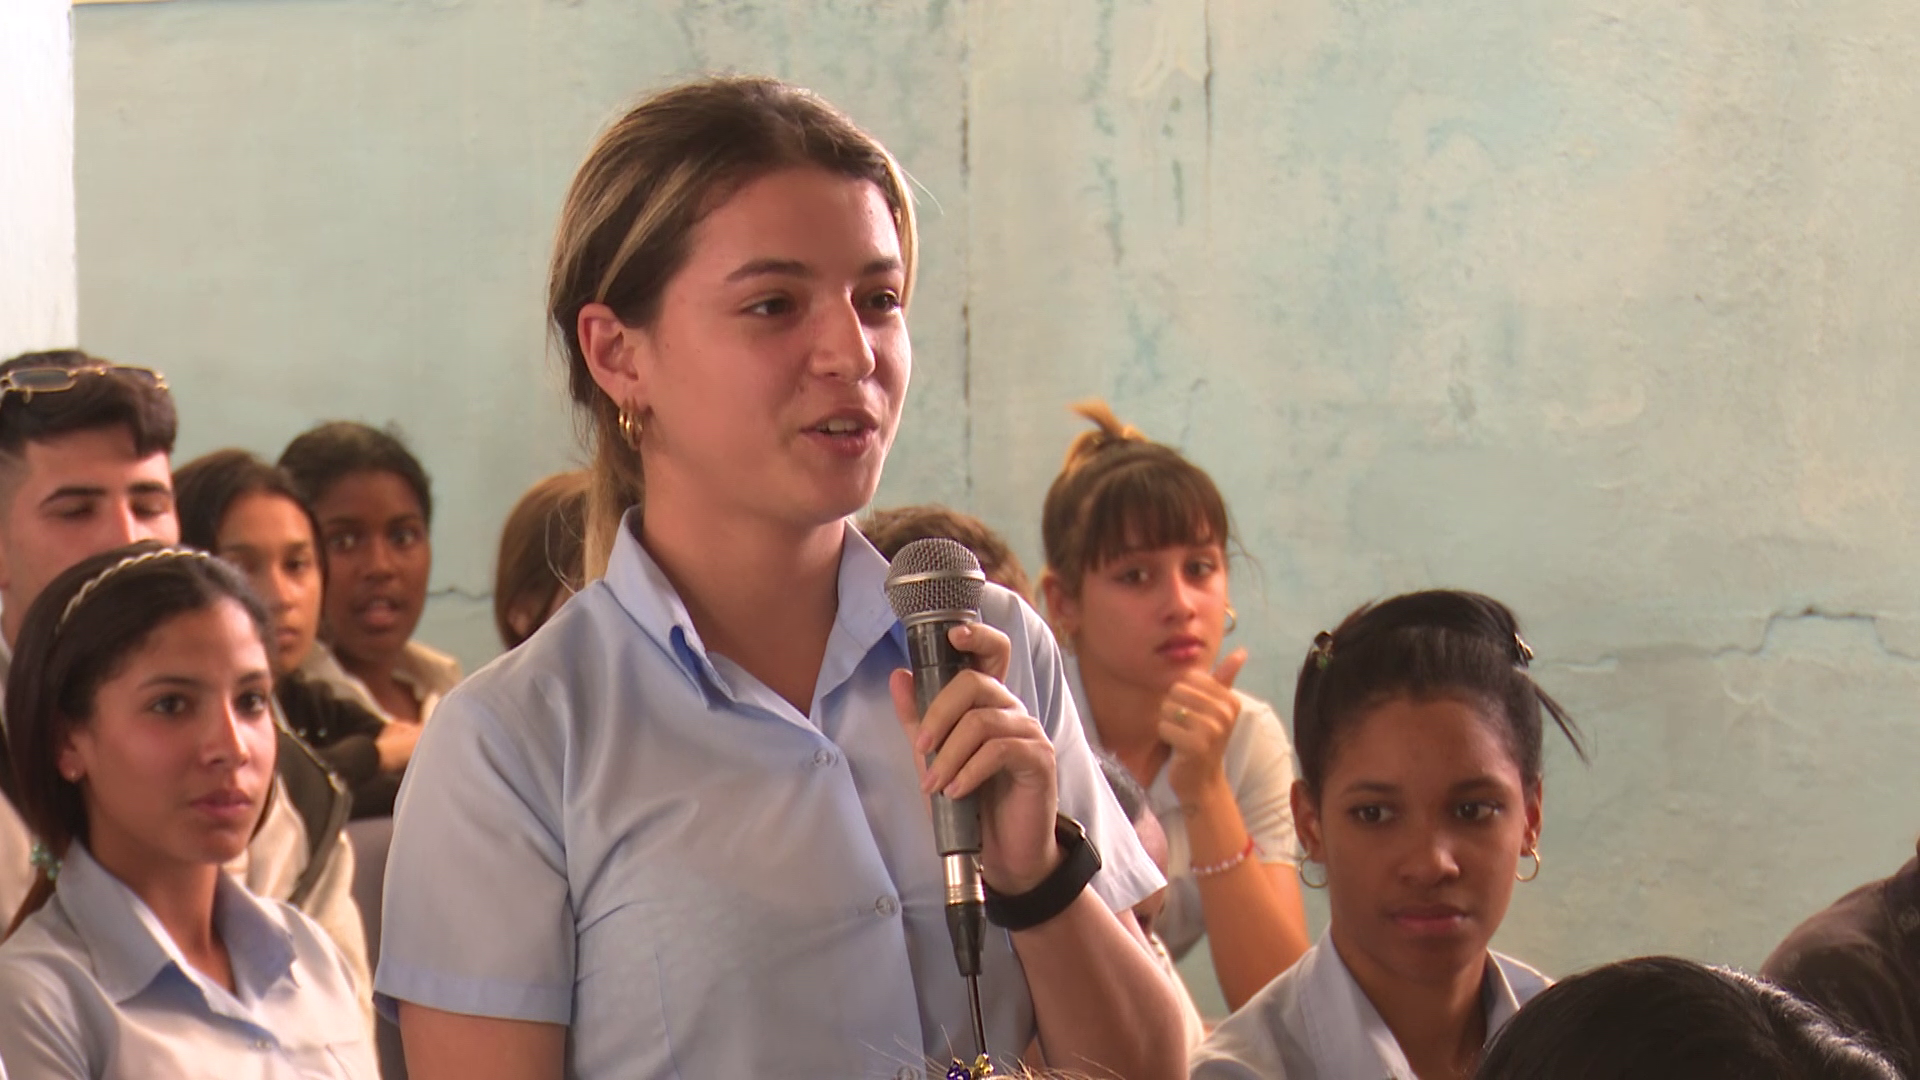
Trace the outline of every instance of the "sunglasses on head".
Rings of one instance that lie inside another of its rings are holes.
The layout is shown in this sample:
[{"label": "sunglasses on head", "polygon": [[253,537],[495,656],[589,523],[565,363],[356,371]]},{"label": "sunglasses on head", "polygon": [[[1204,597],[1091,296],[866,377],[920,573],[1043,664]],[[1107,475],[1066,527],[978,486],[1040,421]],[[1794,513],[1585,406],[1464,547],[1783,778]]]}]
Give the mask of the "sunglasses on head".
[{"label": "sunglasses on head", "polygon": [[30,403],[34,395],[57,393],[73,389],[86,376],[121,376],[143,384],[152,389],[166,392],[169,388],[163,373],[146,368],[118,365],[97,364],[74,367],[50,366],[34,366],[17,368],[0,375],[0,404],[10,395],[19,394],[23,403]]}]

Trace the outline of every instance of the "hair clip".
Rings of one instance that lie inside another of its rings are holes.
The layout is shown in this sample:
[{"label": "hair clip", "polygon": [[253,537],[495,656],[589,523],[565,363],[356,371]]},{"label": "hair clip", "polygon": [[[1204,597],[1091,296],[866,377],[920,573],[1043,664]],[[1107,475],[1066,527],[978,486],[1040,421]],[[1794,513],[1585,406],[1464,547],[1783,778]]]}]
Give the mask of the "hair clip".
[{"label": "hair clip", "polygon": [[43,842],[36,841],[31,845],[30,864],[42,872],[49,882],[56,882],[62,866],[62,860],[53,854]]},{"label": "hair clip", "polygon": [[1315,660],[1318,670],[1322,672],[1326,671],[1332,662],[1333,656],[1334,637],[1330,632],[1321,631],[1314,640],[1314,646],[1311,653]]},{"label": "hair clip", "polygon": [[985,1080],[996,1075],[991,1060],[984,1054],[980,1054],[970,1066],[957,1058],[953,1060],[946,1073],[946,1080]]},{"label": "hair clip", "polygon": [[1519,667],[1528,667],[1535,658],[1535,652],[1517,632],[1512,636],[1520,659]]}]

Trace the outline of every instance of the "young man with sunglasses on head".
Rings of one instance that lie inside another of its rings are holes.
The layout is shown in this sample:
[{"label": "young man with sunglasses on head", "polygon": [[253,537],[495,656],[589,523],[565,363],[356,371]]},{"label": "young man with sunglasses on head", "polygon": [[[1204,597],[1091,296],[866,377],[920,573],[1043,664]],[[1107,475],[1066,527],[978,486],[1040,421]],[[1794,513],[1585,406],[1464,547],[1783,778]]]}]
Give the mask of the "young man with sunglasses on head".
[{"label": "young man with sunglasses on head", "polygon": [[[164,376],[147,369],[115,365],[74,349],[23,354],[0,365],[0,680],[6,675],[16,634],[36,596],[61,572],[93,555],[144,540],[176,544],[180,533],[173,500],[170,459],[178,420]],[[363,990],[369,986],[363,927],[351,895],[352,853],[341,830],[350,810],[347,794],[297,738],[282,731],[275,788],[263,821],[236,873],[254,893],[291,902],[321,924],[341,947]],[[0,738],[0,834],[0,922],[12,918],[32,882],[31,839],[11,801],[14,779],[6,741]]]}]

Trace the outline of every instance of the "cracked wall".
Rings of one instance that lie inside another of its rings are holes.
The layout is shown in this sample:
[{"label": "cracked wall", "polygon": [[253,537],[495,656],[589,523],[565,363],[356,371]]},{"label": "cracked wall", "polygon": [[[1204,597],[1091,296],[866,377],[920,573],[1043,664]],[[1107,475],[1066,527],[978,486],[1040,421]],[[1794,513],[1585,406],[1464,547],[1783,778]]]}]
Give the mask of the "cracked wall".
[{"label": "cracked wall", "polygon": [[441,487],[435,598],[426,634],[478,662],[492,650],[485,596],[498,521],[526,482],[568,460],[569,430],[539,327],[542,262],[563,184],[595,126],[634,91],[704,67],[772,71],[816,87],[886,138],[923,187],[926,266],[912,316],[918,364],[909,415],[882,500],[945,499],[980,512],[1036,556],[1038,502],[1076,425],[1065,404],[1099,394],[1152,434],[1179,443],[1221,480],[1251,559],[1236,571],[1249,689],[1283,703],[1310,635],[1368,597],[1436,583],[1483,588],[1516,606],[1541,657],[1541,680],[1576,712],[1598,745],[1592,768],[1551,753],[1544,877],[1520,892],[1500,945],[1557,973],[1629,952],[1668,951],[1751,966],[1802,915],[1913,854],[1920,579],[1909,555],[1920,491],[1914,304],[1920,140],[1920,10],[1888,0],[1802,5],[1454,0],[1034,4],[339,0],[325,4],[175,2],[82,10],[76,18],[82,331],[89,348],[166,367],[181,392],[185,452],[231,442],[269,451],[322,415],[403,421]]}]

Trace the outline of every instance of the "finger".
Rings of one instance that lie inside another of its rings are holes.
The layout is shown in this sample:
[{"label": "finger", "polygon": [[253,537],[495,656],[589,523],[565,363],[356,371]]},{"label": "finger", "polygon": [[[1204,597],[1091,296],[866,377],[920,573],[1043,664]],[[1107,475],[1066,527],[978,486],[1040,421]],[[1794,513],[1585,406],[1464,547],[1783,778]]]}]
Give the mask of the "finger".
[{"label": "finger", "polygon": [[1177,685],[1165,700],[1166,712],[1177,722],[1189,727],[1202,726],[1213,729],[1230,728],[1238,716],[1238,701],[1216,696],[1217,690],[1211,693]]},{"label": "finger", "polygon": [[930,792],[950,784],[982,746],[997,738],[1043,736],[1036,721],[1012,710],[1000,709],[975,709],[965,715],[929,762],[923,781],[923,790]]},{"label": "finger", "polygon": [[1017,710],[1024,707],[1005,686],[983,672],[968,670],[959,673],[930,703],[924,717],[920,719],[914,741],[915,751],[924,756],[941,746],[955,726],[966,713],[974,709],[1008,708]]},{"label": "finger", "polygon": [[1212,676],[1219,684],[1230,690],[1246,662],[1249,654],[1247,649],[1243,647],[1234,650],[1225,657],[1215,669]]},{"label": "finger", "polygon": [[1161,721],[1157,728],[1160,739],[1177,753],[1185,753],[1189,755],[1204,756],[1208,749],[1210,740],[1204,735],[1170,721]]},{"label": "finger", "polygon": [[977,791],[995,777],[1004,774],[1017,783],[1025,780],[1051,790],[1053,783],[1054,758],[1052,744],[1043,738],[1003,737],[989,740],[972,756],[941,792],[950,798],[963,798]]},{"label": "finger", "polygon": [[979,622],[961,624],[949,632],[949,640],[956,648],[973,655],[973,668],[996,680],[1004,679],[1009,671],[1012,648],[1010,638],[996,628]]}]

